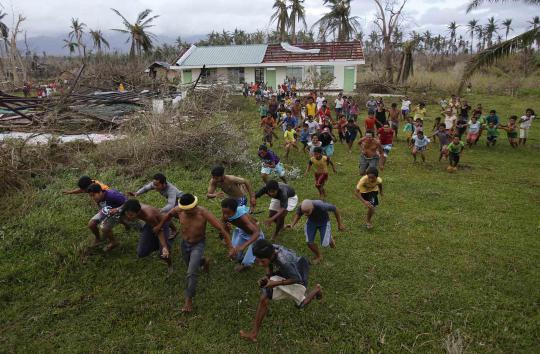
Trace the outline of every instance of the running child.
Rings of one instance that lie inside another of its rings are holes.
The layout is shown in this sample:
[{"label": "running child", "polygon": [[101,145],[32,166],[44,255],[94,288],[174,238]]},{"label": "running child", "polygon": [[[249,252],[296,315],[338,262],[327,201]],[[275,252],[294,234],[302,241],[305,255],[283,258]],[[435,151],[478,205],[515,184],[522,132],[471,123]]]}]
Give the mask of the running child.
[{"label": "running child", "polygon": [[449,172],[453,171],[457,171],[457,167],[459,163],[460,159],[460,157],[464,149],[465,145],[459,138],[458,136],[454,136],[452,142],[448,145],[449,159],[449,165],[448,170]]},{"label": "running child", "polygon": [[429,142],[430,144],[430,139],[425,136],[424,135],[423,131],[419,131],[417,134],[412,137],[413,145],[412,153],[415,163],[417,160],[417,154],[419,153],[421,157],[423,162],[425,162],[425,152],[427,149]]},{"label": "running child", "polygon": [[308,129],[308,125],[305,123],[304,123],[299,133],[299,139],[303,146],[303,151],[305,154],[307,147],[308,149],[308,145],[310,138]]},{"label": "running child", "polygon": [[319,135],[317,134],[313,134],[311,137],[311,141],[308,145],[309,151],[310,156],[313,156],[315,148],[321,147],[322,149],[322,143],[319,139]]},{"label": "running child", "polygon": [[314,154],[309,160],[307,168],[305,172],[305,177],[314,165],[315,186],[319,192],[319,196],[323,201],[326,197],[326,193],[323,185],[328,181],[328,166],[332,167],[334,173],[337,173],[334,165],[329,156],[324,156],[323,151],[321,147],[314,148]]},{"label": "running child", "polygon": [[486,128],[487,140],[486,144],[489,148],[490,146],[494,147],[496,144],[499,133],[498,129],[494,122],[490,122]]},{"label": "running child", "polygon": [[518,146],[518,133],[516,121],[517,121],[517,116],[514,115],[509,118],[508,124],[504,125],[500,125],[498,126],[507,132],[508,141],[513,148],[517,148]]},{"label": "running child", "polygon": [[273,144],[274,129],[276,125],[275,120],[270,112],[269,112],[266,117],[267,118],[262,119],[261,124],[262,129],[263,127],[263,143],[268,143],[272,148]]},{"label": "running child", "polygon": [[382,179],[378,175],[378,169],[371,167],[366,171],[366,175],[362,177],[357,184],[355,191],[355,195],[364,205],[367,209],[366,227],[369,229],[373,229],[372,220],[373,216],[375,212],[375,208],[379,205],[378,195],[383,196],[383,190]]},{"label": "running child", "polygon": [[397,103],[392,103],[390,108],[388,112],[388,117],[390,124],[390,126],[393,130],[395,134],[396,139],[398,135],[399,124],[399,120],[400,112],[397,107]]},{"label": "running child", "polygon": [[519,130],[519,144],[521,144],[525,145],[528,137],[529,129],[531,128],[532,122],[535,118],[535,114],[533,110],[530,108],[528,108],[525,113],[525,115],[520,118],[519,121],[520,125]]},{"label": "running child", "polygon": [[404,127],[403,130],[406,136],[407,144],[409,146],[411,146],[412,141],[412,137],[415,129],[413,124],[412,117],[407,117],[407,122]]},{"label": "running child", "polygon": [[298,147],[296,143],[295,132],[293,129],[292,125],[287,125],[286,131],[284,133],[284,145],[286,153],[285,152],[285,157],[287,160],[291,148],[298,150]]},{"label": "running child", "polygon": [[477,117],[473,115],[470,122],[468,124],[467,145],[468,145],[470,149],[476,142],[480,133],[481,125],[477,120]]},{"label": "running child", "polygon": [[349,154],[352,153],[352,147],[355,140],[359,133],[361,138],[362,137],[362,133],[361,129],[355,121],[353,118],[349,119],[346,126],[345,127],[345,139],[348,146],[349,152]]},{"label": "running child", "polygon": [[444,124],[439,124],[438,130],[431,136],[433,137],[437,137],[439,141],[440,151],[439,158],[439,162],[441,161],[443,157],[446,159],[448,158],[448,144],[451,142],[452,138],[448,131],[446,129],[446,125]]},{"label": "running child", "polygon": [[285,177],[285,170],[278,156],[272,151],[268,149],[266,145],[261,145],[258,151],[258,155],[262,162],[261,172],[261,176],[262,180],[266,183],[268,179],[268,176],[274,172],[279,176],[282,181],[286,183],[287,181]]},{"label": "running child", "polygon": [[393,145],[394,131],[390,126],[388,122],[385,122],[382,127],[378,129],[378,133],[379,141],[382,146],[383,150],[383,157],[380,163],[380,169],[383,170],[385,165],[385,163],[391,150]]}]

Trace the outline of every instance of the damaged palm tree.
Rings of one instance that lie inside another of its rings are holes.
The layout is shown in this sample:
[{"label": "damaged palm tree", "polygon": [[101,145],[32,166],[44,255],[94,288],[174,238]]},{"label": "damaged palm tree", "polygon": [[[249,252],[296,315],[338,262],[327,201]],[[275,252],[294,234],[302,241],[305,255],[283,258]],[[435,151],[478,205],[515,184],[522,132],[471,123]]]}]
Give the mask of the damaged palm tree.
[{"label": "damaged palm tree", "polygon": [[401,56],[399,72],[398,71],[397,82],[401,84],[405,82],[410,77],[414,75],[413,54],[413,50],[416,45],[416,41],[408,41],[403,44],[403,51]]}]

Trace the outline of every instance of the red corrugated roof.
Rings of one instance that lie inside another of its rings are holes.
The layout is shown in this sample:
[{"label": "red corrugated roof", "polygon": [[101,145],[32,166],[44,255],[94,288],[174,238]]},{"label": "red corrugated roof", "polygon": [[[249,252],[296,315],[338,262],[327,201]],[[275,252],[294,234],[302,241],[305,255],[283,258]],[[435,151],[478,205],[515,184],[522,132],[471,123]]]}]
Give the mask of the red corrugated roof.
[{"label": "red corrugated roof", "polygon": [[319,54],[303,53],[302,54],[289,52],[282,48],[281,44],[269,44],[262,63],[285,62],[317,62],[337,60],[364,60],[361,41],[352,41],[350,42],[336,42],[316,43],[298,44],[294,46],[304,49],[320,49]]}]

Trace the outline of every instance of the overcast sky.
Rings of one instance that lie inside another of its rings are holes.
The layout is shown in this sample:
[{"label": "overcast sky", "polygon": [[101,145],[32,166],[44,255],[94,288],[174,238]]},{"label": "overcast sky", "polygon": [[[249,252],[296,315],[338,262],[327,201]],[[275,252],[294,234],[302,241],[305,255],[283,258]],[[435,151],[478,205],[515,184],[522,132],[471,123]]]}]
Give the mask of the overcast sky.
[{"label": "overcast sky", "polygon": [[[151,31],[156,34],[175,37],[179,35],[186,36],[205,34],[213,30],[232,30],[236,27],[252,32],[258,29],[265,30],[269,28],[269,18],[272,12],[273,0],[122,0],[94,0],[90,1],[68,0],[0,0],[4,13],[22,13],[27,19],[23,29],[27,31],[28,37],[65,34],[69,31],[70,18],[77,17],[90,28],[106,30],[121,27],[119,19],[109,8],[114,7],[130,20],[135,18],[138,12],[147,8],[152,9],[156,15],[161,15],[155,22],[156,26]],[[405,10],[409,22],[405,33],[415,30],[422,32],[428,29],[435,33],[445,33],[447,24],[453,20],[462,25],[461,31],[464,35],[466,22],[474,17],[483,23],[492,15],[500,22],[507,18],[513,18],[513,26],[516,34],[528,27],[527,21],[540,14],[540,7],[515,3],[504,5],[487,4],[467,15],[464,11],[469,0],[408,0]],[[373,28],[373,16],[375,8],[373,0],[352,0],[352,13],[360,18],[365,33],[369,33]],[[305,0],[308,26],[314,23],[326,11],[321,0]],[[4,20],[11,26],[11,16]]]}]

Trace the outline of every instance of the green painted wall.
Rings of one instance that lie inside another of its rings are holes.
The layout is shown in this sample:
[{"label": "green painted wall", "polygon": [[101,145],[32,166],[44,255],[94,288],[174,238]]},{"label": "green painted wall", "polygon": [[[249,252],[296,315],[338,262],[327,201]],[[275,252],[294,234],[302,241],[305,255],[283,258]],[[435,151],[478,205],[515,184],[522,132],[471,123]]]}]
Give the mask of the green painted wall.
[{"label": "green painted wall", "polygon": [[182,83],[187,84],[191,83],[192,81],[192,70],[183,70],[182,75]]},{"label": "green painted wall", "polygon": [[345,67],[344,70],[344,86],[343,90],[347,92],[351,92],[354,91],[355,71],[354,67]]},{"label": "green painted wall", "polygon": [[276,70],[270,70],[266,69],[266,71],[265,78],[268,86],[274,88],[272,89],[276,90]]}]

